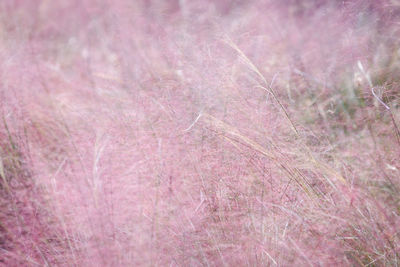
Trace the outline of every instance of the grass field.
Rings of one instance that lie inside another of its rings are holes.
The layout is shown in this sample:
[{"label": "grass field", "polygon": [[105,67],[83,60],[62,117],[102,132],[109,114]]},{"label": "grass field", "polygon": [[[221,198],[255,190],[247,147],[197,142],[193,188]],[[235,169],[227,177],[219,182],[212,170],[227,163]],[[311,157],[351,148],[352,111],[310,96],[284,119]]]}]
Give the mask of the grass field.
[{"label": "grass field", "polygon": [[0,3],[0,266],[400,266],[400,0],[333,1],[315,0],[251,0],[247,1],[211,0],[83,0],[54,1],[48,0],[9,0]]}]

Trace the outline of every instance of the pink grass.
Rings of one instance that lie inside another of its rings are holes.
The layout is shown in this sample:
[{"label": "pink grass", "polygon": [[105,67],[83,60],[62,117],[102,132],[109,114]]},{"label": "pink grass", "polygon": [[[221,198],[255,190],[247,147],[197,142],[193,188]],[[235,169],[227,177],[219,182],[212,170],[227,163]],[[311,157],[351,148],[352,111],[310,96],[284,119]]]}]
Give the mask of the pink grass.
[{"label": "pink grass", "polygon": [[393,1],[164,1],[15,1],[0,3],[0,111],[1,117],[0,140],[0,263],[7,266],[399,266],[400,188],[399,75],[399,6]]}]

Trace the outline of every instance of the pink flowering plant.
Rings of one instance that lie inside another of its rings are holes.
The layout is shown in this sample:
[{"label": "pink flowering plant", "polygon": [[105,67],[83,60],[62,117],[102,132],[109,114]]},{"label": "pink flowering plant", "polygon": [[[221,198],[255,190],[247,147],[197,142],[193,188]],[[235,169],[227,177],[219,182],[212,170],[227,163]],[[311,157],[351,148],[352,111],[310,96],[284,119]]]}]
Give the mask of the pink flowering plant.
[{"label": "pink flowering plant", "polygon": [[349,0],[345,1],[301,0],[232,1],[226,0],[173,0],[169,1],[87,0],[81,1],[12,0],[0,2],[0,265],[9,266],[400,266],[400,2],[392,0]]}]

